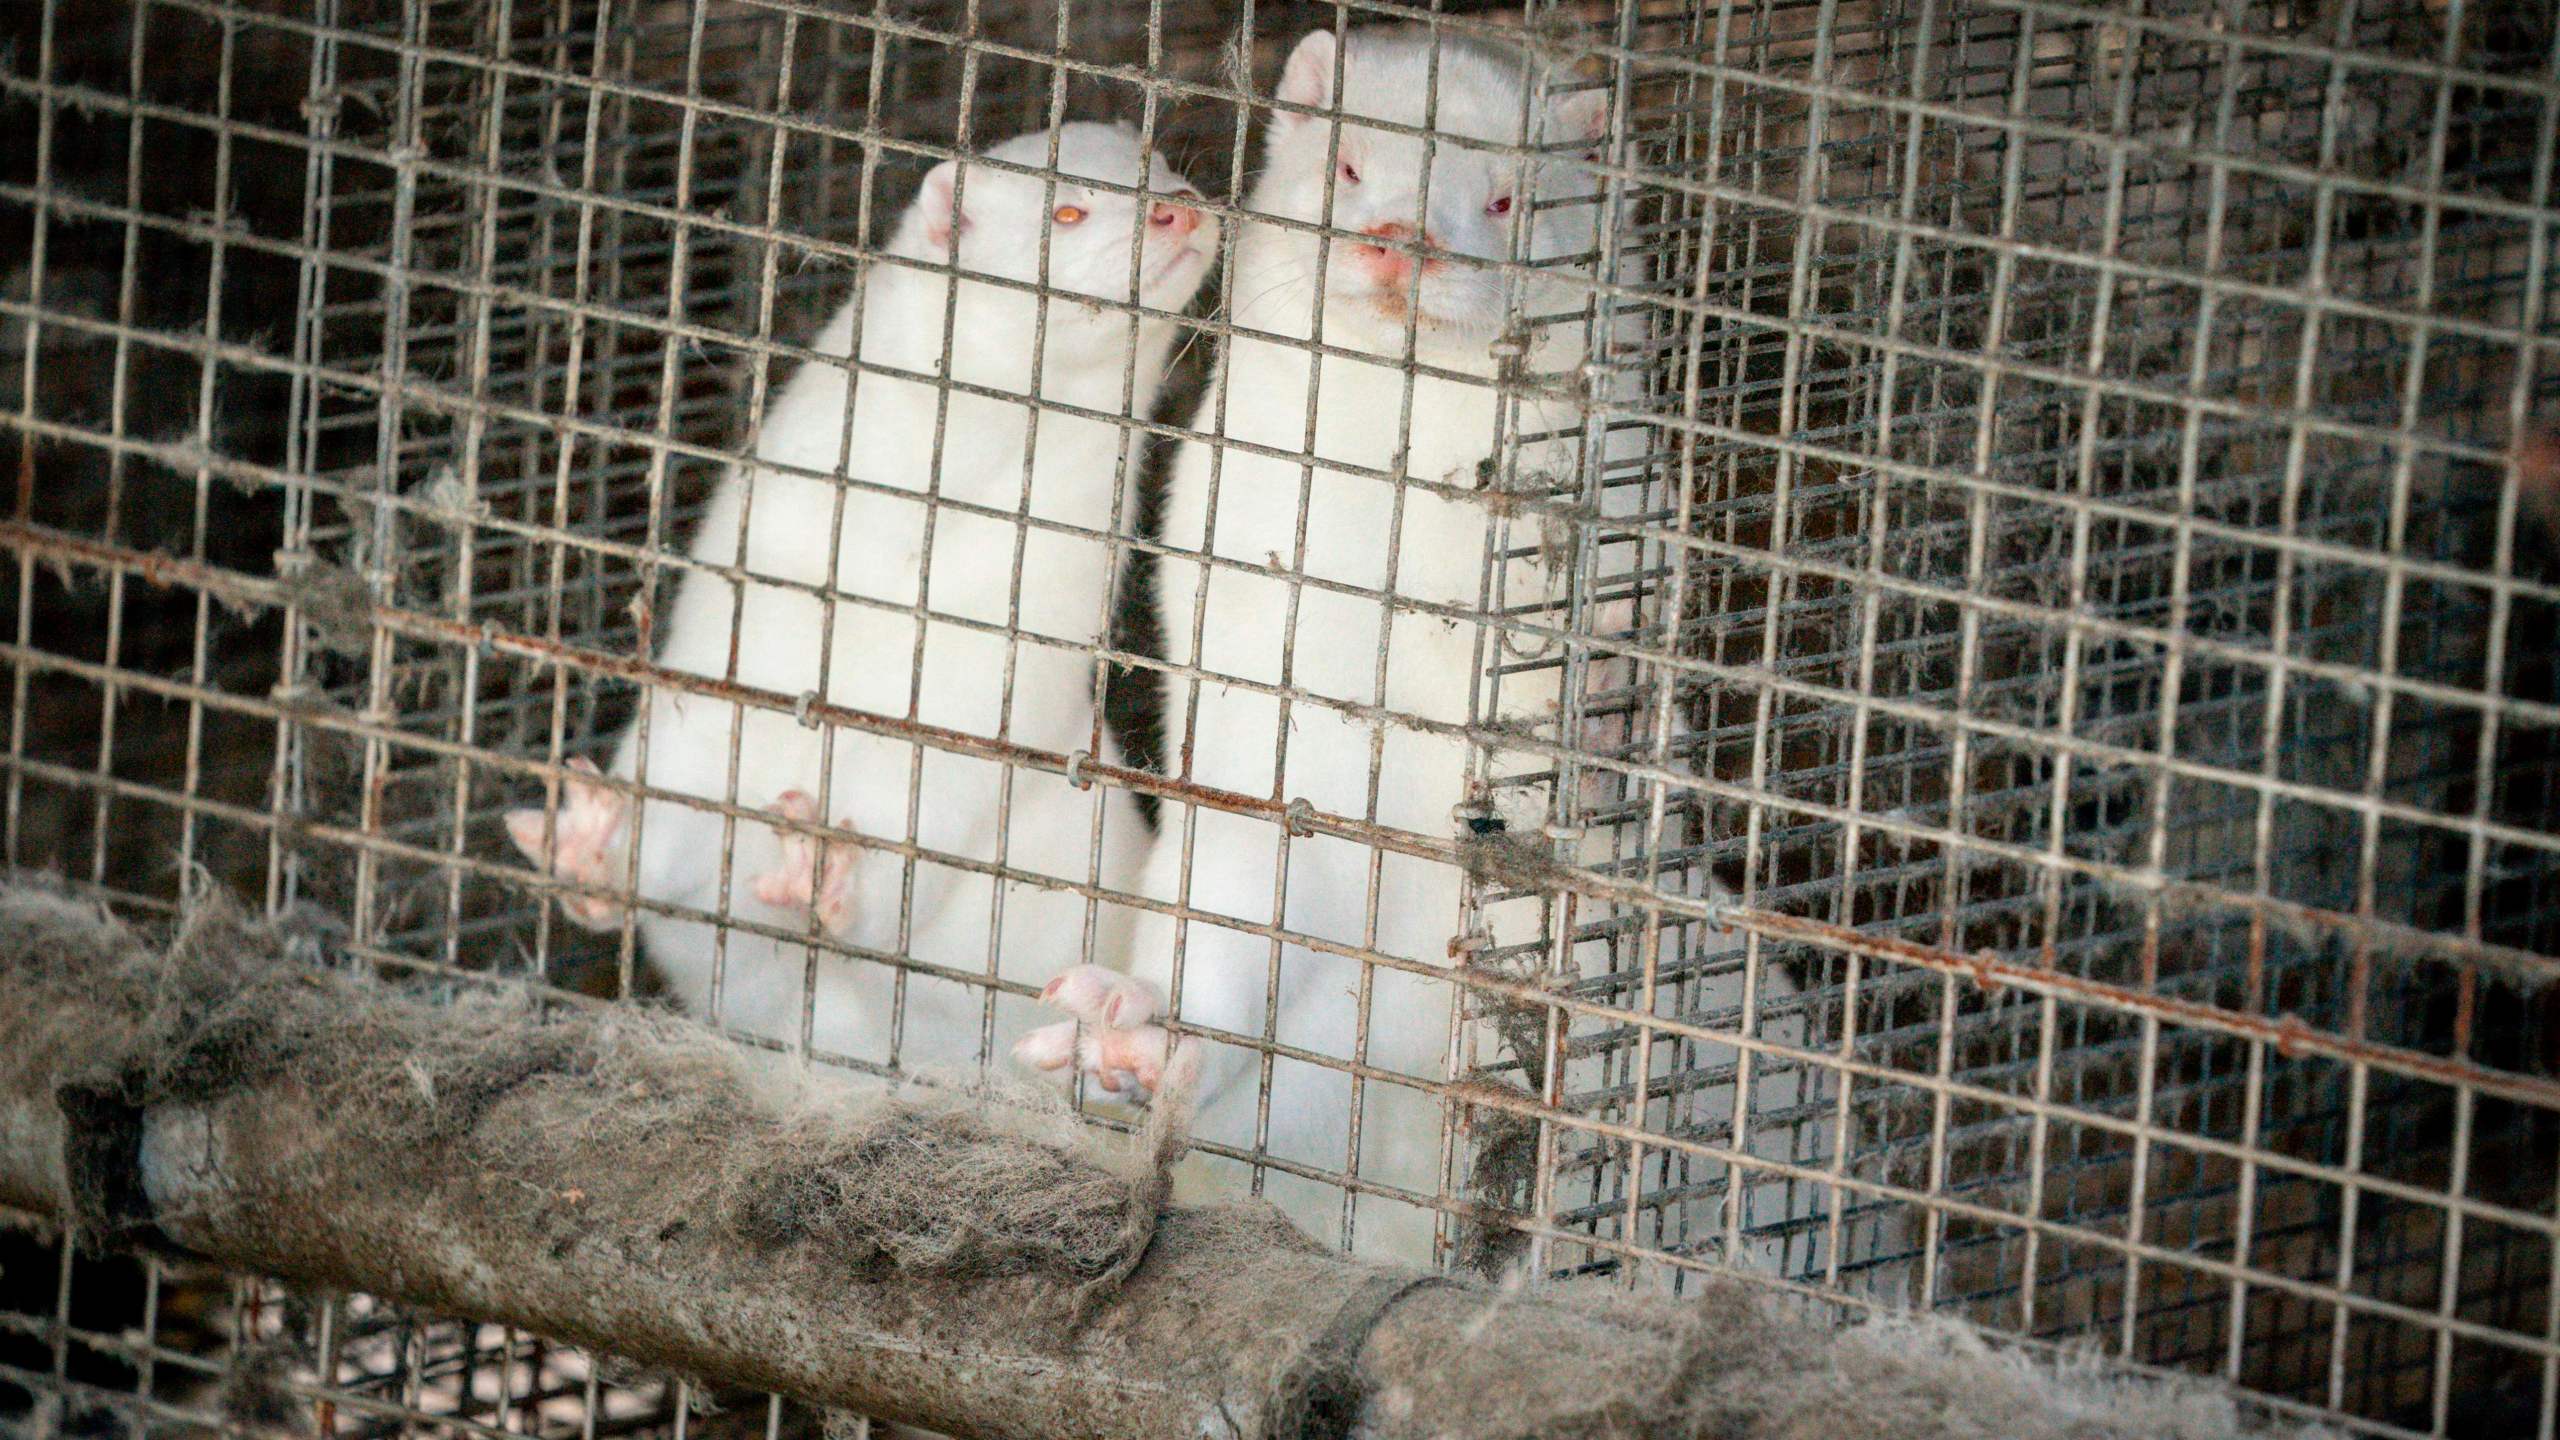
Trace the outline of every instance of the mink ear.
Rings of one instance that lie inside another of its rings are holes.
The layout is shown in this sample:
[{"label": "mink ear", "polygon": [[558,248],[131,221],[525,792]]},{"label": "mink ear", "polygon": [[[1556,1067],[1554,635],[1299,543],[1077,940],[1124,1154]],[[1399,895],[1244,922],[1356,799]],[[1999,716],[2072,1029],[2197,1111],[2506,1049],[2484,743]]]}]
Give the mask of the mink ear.
[{"label": "mink ear", "polygon": [[930,247],[947,251],[952,249],[955,234],[966,230],[969,224],[966,214],[955,205],[956,161],[947,160],[938,164],[925,176],[920,193],[919,202]]},{"label": "mink ear", "polygon": [[[1277,99],[1292,104],[1321,109],[1332,103],[1339,42],[1331,30],[1318,29],[1305,35],[1293,49],[1285,65],[1275,93]],[[1306,116],[1280,112],[1275,118],[1278,123],[1285,125],[1304,120]]]},{"label": "mink ear", "polygon": [[1554,96],[1551,102],[1548,142],[1578,143],[1584,146],[1584,159],[1596,160],[1609,125],[1611,96],[1607,88],[1593,88]]}]

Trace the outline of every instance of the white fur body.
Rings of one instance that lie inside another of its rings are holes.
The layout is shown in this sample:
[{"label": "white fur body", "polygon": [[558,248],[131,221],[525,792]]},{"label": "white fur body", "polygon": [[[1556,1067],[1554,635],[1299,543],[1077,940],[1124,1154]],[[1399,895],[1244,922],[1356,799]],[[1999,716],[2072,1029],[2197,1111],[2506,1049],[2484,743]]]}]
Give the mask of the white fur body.
[{"label": "white fur body", "polygon": [[[689,573],[658,620],[659,664],[680,671],[1059,753],[1108,753],[1096,718],[1094,658],[1108,619],[1114,525],[1133,477],[1130,433],[1108,417],[1148,412],[1173,340],[1171,321],[963,280],[954,303],[948,276],[875,262],[862,289],[814,340],[822,357],[855,353],[864,361],[929,377],[912,380],[815,361],[801,366],[767,409],[752,464],[721,483],[689,547],[694,560],[744,574]],[[1073,881],[1125,885],[1144,846],[1144,825],[1123,794],[889,735],[804,724],[793,715],[659,688],[615,750],[613,779],[743,808],[746,818],[656,797],[638,806],[635,881],[645,952],[685,1006],[744,1032],[796,1043],[804,1025],[820,1053],[907,1067],[978,1063],[995,1005],[986,988],[659,911],[661,904],[805,937],[823,929],[844,946],[954,971],[1038,984],[1086,951],[1088,901],[1074,894],[838,839],[822,852],[843,878],[826,905],[766,903],[753,881],[791,869],[784,831],[758,817],[796,790],[838,831]],[[1052,230],[1046,284],[1125,300],[1138,200],[971,166],[961,181],[960,269],[1037,277],[1041,217],[1072,202],[1085,231]],[[1073,124],[1062,131],[1057,164],[1069,174],[1187,193],[1179,178],[1119,130]],[[1210,236],[1186,208],[1180,234],[1145,233],[1145,304],[1178,311],[1209,270]],[[944,264],[950,254],[948,164],[899,223],[889,253]],[[1048,163],[1047,136],[1025,136],[991,153],[1025,165]],[[1045,347],[1034,383],[1035,307],[1046,307]],[[1090,419],[1024,403],[1033,396],[1106,416]],[[799,831],[804,875],[816,832]],[[618,886],[627,848],[610,857]]]},{"label": "white fur body", "polygon": [[[1534,394],[1496,388],[1497,316],[1575,310],[1582,296],[1567,283],[1520,276],[1521,297],[1490,270],[1424,271],[1413,358],[1446,374],[1407,374],[1407,298],[1362,278],[1391,263],[1347,240],[1246,221],[1234,259],[1234,322],[1281,339],[1233,338],[1195,425],[1231,444],[1185,443],[1170,474],[1163,541],[1240,567],[1167,559],[1157,589],[1168,660],[1201,665],[1212,679],[1169,678],[1166,769],[1200,783],[1433,836],[1453,835],[1452,808],[1469,799],[1467,738],[1374,716],[1378,709],[1444,726],[1521,721],[1552,727],[1559,686],[1555,668],[1489,680],[1500,638],[1484,607],[1529,608],[1555,596],[1562,577],[1539,558],[1497,558],[1541,537],[1534,517],[1507,524],[1481,470],[1489,460],[1571,479],[1579,474],[1584,406],[1572,390],[1589,343],[1579,324],[1525,331]],[[1280,822],[1203,808],[1169,806],[1138,888],[1147,897],[1412,963],[1421,975],[1193,919],[1176,973],[1176,921],[1149,911],[1134,922],[1133,974],[1166,992],[1180,1021],[1432,1081],[1443,1076],[1452,1035],[1450,945],[1461,929],[1459,869],[1324,836],[1286,837]],[[1347,1167],[1356,1123],[1361,1176],[1429,1195],[1441,1191],[1442,1109],[1436,1096],[1371,1079],[1355,1111],[1349,1074],[1304,1063],[1210,1042],[1201,1056],[1196,1135],[1333,1173]],[[1271,161],[1245,208],[1355,231],[1413,220],[1422,172],[1418,141],[1344,125],[1341,154],[1357,157],[1359,182],[1337,181],[1326,223],[1327,124],[1285,114],[1274,121]],[[1519,174],[1512,158],[1443,147],[1434,161],[1426,233],[1450,253],[1500,259],[1510,222],[1486,208]],[[1527,80],[1490,50],[1444,46],[1435,126],[1445,132],[1518,142]],[[1401,36],[1360,31],[1347,49],[1344,112],[1421,124],[1426,49]],[[1431,1217],[1413,1206],[1369,1204],[1357,1213],[1362,1250],[1427,1261]],[[1272,1171],[1265,1191],[1318,1236],[1338,1234],[1342,1192]],[[1293,56],[1280,98],[1321,105],[1332,88],[1333,39],[1316,35]],[[1590,248],[1589,212],[1538,220],[1533,257]],[[1320,356],[1287,340],[1315,337],[1320,307],[1323,343],[1360,354]],[[1558,119],[1596,136],[1601,112],[1587,107]],[[1330,243],[1327,284],[1316,287],[1318,249]],[[1503,448],[1505,434],[1561,437]],[[1546,190],[1588,188],[1551,172]],[[1535,927],[1533,901],[1508,918]]]}]

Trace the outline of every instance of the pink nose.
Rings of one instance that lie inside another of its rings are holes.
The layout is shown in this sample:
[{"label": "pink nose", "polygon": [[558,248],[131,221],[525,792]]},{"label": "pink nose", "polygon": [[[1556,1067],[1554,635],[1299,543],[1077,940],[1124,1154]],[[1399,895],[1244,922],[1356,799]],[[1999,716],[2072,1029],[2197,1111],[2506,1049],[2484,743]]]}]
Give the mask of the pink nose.
[{"label": "pink nose", "polygon": [[[1401,250],[1378,244],[1358,244],[1353,247],[1356,255],[1381,279],[1399,279],[1409,271],[1416,257]],[[1413,245],[1417,239],[1414,227],[1405,223],[1389,222],[1366,226],[1362,233],[1378,240]],[[1426,250],[1439,248],[1436,237],[1425,231],[1419,238],[1419,247]],[[1426,274],[1441,267],[1442,261],[1421,256],[1420,268]]]},{"label": "pink nose", "polygon": [[1200,224],[1202,217],[1198,211],[1189,207],[1165,202],[1158,202],[1151,207],[1149,214],[1150,224],[1158,230],[1177,238],[1190,236]]}]

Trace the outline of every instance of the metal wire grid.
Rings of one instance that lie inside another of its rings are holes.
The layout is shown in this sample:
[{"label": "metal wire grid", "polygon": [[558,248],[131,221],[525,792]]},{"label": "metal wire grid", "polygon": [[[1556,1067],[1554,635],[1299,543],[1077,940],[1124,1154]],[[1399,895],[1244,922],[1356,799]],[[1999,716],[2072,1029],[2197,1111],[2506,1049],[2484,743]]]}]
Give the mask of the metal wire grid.
[{"label": "metal wire grid", "polygon": [[[1632,601],[1632,622],[1541,662],[1568,666],[1604,799],[1563,822],[1606,829],[1617,859],[1568,888],[1554,946],[1482,959],[1475,992],[1506,1040],[1479,1058],[1532,1093],[1462,1111],[1479,1154],[1535,1146],[1516,1199],[1553,1265],[1723,1261],[1787,1282],[1952,1307],[2029,1334],[2083,1335],[2408,1433],[2552,1433],[2552,1090],[2512,971],[2553,950],[2552,571],[2504,490],[2503,434],[2531,398],[2548,285],[2551,27],[2424,6],[2119,14],[2060,3],[1630,8],[1584,44],[1627,88],[1621,224],[1659,360],[1613,484],[1642,492],[1634,523],[1584,527],[1588,596]],[[35,116],[34,169],[0,194],[32,237],[13,422],[46,466],[103,469],[103,486],[34,485],[19,514],[9,846],[136,902],[174,893],[154,850],[341,907],[375,957],[450,969],[524,935],[526,975],[580,976],[488,823],[540,757],[602,745],[619,697],[546,668],[553,640],[612,656],[646,653],[634,593],[752,412],[762,364],[841,286],[794,237],[858,244],[872,133],[950,144],[965,92],[981,137],[1044,122],[1064,78],[1219,150],[1221,17],[1183,6],[884,15],[767,4],[149,4],[113,82],[64,63],[71,0],[55,0],[9,103]],[[269,544],[351,565],[414,625],[307,626],[325,596],[244,586]],[[240,600],[295,601],[290,623],[223,644]],[[105,350],[107,406],[46,389]],[[243,79],[269,69],[292,78],[287,109],[240,107]],[[1266,50],[1332,9],[1259,7]],[[150,581],[175,582],[175,625],[132,626]],[[122,248],[84,292],[79,225]],[[436,1343],[479,1364],[508,1345],[457,1326]],[[625,990],[640,978],[625,948],[585,984]],[[156,163],[174,153],[214,176],[199,196]],[[257,306],[292,328],[240,341]],[[258,175],[299,203],[253,207]]]},{"label": "metal wire grid", "polygon": [[[2490,615],[2548,626],[2487,576],[2404,584],[2389,568],[2291,564],[2264,535],[2315,536],[2354,554],[2490,565],[2500,519],[2494,482],[2439,477],[2384,528],[2395,450],[2377,434],[2286,448],[2284,423],[2197,397],[2281,398],[2378,428],[2410,425],[2422,383],[2455,439],[2490,438],[2527,390],[2544,243],[2490,222],[2421,231],[2409,214],[2186,163],[2175,151],[2301,147],[2336,165],[2348,92],[2374,137],[2421,117],[2383,174],[2426,152],[2425,103],[2341,85],[2336,57],[2415,16],[2341,18],[2337,51],[2252,57],[2200,26],[2126,30],[2094,11],[1945,9],[1878,26],[1860,89],[1916,97],[1893,124],[1845,125],[1828,144],[1821,234],[1780,200],[1807,160],[1805,107],[1776,118],[1783,141],[1727,163],[1762,167],[1709,225],[1769,259],[1719,270],[1739,287],[1710,397],[1727,444],[1707,490],[1702,656],[1734,666],[1689,688],[1701,771],[1753,780],[1726,816],[1697,796],[1693,864],[1739,866],[1744,899],[1931,946],[1941,974],[1864,975],[1832,936],[1736,956],[1684,930],[1694,960],[1668,1007],[1712,1032],[1736,1028],[1867,1061],[1871,1072],[1770,1052],[1752,1089],[1752,1047],[1703,1042],[1673,1061],[1659,1107],[1632,1108],[1626,1069],[1590,1095],[1647,1132],[1682,1131],[1803,1170],[1742,1178],[1666,1151],[1642,1193],[1611,1172],[1623,1147],[1591,1145],[1589,1201],[1561,1217],[1834,1285],[1848,1278],[2034,1331],[2119,1330],[2128,1352],[2191,1361],[2352,1413],[2496,1434],[2550,1422],[2510,1366],[2412,1315],[2377,1321],[2251,1285],[2253,1271],[2334,1277],[2338,1291],[2527,1332],[2544,1323],[2548,1241],[2500,1226],[2465,1230],[2427,1200],[2376,1205],[2332,1184],[2338,1166],[2508,1195],[2523,1217],[2549,1204],[2548,1120],[2533,1103],[2486,1118],[2470,1099],[2100,1007],[1968,993],[1962,957],[1988,947],[2109,983],[2538,1071],[2518,1036],[2473,1031],[2496,981],[2377,957],[2371,939],[2142,899],[2142,870],[2549,951],[2548,859],[2496,870],[2425,833],[2164,772],[2173,764],[2254,770],[2308,792],[2367,794],[2548,829],[2547,759],[2527,748],[2507,780],[2473,720],[2421,702],[2377,716],[2370,692],[2160,640],[2246,638],[2359,675],[2382,671],[2529,701],[2548,693],[2543,661],[2483,648]],[[2002,140],[2041,152],[2035,130],[1924,133],[1932,87],[1995,98],[2012,118],[2111,112],[2118,145],[2025,156],[2000,184]],[[2488,318],[2496,334],[2444,337],[2413,373],[2408,329],[2369,315],[2307,317],[2309,297],[2216,294],[2231,272],[2298,281],[2307,266],[2362,303]],[[2546,197],[2548,139],[2441,141],[2483,191]],[[1906,1188],[1919,1210],[1861,1203],[1825,1185],[1825,1170]],[[1618,1006],[1640,993],[1624,964],[1584,986]],[[2106,1237],[2094,1246],[2003,1222],[2024,1213]],[[1841,814],[1762,813],[1764,787]],[[2030,213],[2066,239],[2007,245]],[[2218,520],[2222,534],[2177,534],[2161,513]],[[2054,744],[2054,732],[2118,752],[2091,762]],[[2122,1260],[2125,1244],[2187,1256],[2162,1266]],[[1932,1069],[1973,1094],[1903,1088]],[[2290,1175],[2251,1164],[2262,1149],[2305,1164]],[[2185,384],[2178,397],[2137,393],[2150,376]],[[1832,64],[1854,65],[1858,37],[1841,31]],[[1950,713],[1993,722],[1950,735]],[[1877,837],[1877,811],[1913,828]],[[1859,202],[1898,201],[1891,225]]]}]

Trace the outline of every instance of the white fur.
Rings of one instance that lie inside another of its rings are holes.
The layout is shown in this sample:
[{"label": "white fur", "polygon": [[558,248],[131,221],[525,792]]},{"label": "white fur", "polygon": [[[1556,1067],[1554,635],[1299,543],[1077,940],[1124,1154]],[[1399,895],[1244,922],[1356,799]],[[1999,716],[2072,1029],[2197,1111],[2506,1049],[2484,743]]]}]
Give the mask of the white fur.
[{"label": "white fur", "polygon": [[[760,460],[893,488],[891,494],[750,466],[722,482],[691,544],[695,559],[748,572],[743,586],[709,573],[687,576],[660,621],[661,665],[1063,753],[1108,753],[1095,714],[1092,656],[1107,621],[1114,497],[1135,478],[1128,432],[1109,421],[1038,410],[1026,404],[863,372],[848,391],[848,370],[821,360],[802,366],[769,407],[755,452]],[[1146,223],[1141,200],[1085,187],[1073,176],[1189,194],[1184,181],[1123,128],[1071,123],[1057,134],[1058,185],[971,164],[958,175],[958,253],[950,251],[954,165],[937,166],[896,228],[888,253],[1021,280],[1039,280],[1043,229],[1049,297],[961,281],[947,375],[1007,395],[1032,395],[1036,306],[1047,310],[1037,397],[1113,415],[1147,413],[1164,371],[1174,326],[1074,299],[1127,300],[1133,243],[1143,246],[1145,305],[1179,311],[1213,266],[1215,228],[1204,221],[1189,237]],[[1012,773],[1006,824],[1004,766],[880,736],[806,728],[790,715],[657,691],[616,749],[611,777],[763,811],[797,789],[840,829],[1073,880],[1125,884],[1145,834],[1126,798],[1026,770]],[[796,1041],[806,1012],[819,1050],[914,1068],[978,1060],[987,988],[821,954],[804,946],[640,910],[646,952],[687,1007],[750,1033]],[[852,850],[837,939],[871,951],[1036,985],[1076,961],[1087,940],[1084,899],[865,847]],[[639,897],[809,934],[809,909],[762,902],[755,880],[786,868],[776,830],[681,803],[650,801],[639,816]],[[858,302],[863,361],[943,376],[949,278],[883,261],[813,343],[823,356],[853,352]],[[1032,167],[1050,163],[1046,133],[1006,141],[989,154]],[[990,518],[936,506],[927,492],[1008,513]],[[1019,640],[953,622],[1019,625]],[[897,989],[905,989],[903,1035],[890,1033]],[[1023,525],[1028,450],[1028,513],[1072,532]],[[856,599],[828,599],[770,582],[822,587]]]},{"label": "white fur", "polygon": [[[1281,113],[1272,120],[1267,165],[1245,208],[1352,232],[1328,238],[1247,221],[1236,242],[1232,318],[1282,340],[1234,339],[1196,424],[1231,441],[1321,458],[1311,475],[1298,461],[1187,442],[1172,469],[1164,541],[1249,565],[1295,569],[1303,490],[1306,575],[1365,591],[1346,594],[1222,567],[1209,570],[1202,613],[1200,564],[1169,558],[1158,586],[1168,657],[1225,676],[1452,724],[1521,718],[1552,725],[1558,694],[1553,670],[1485,683],[1498,632],[1476,620],[1391,610],[1379,595],[1477,611],[1498,568],[1502,604],[1521,608],[1555,596],[1562,577],[1537,560],[1497,562],[1499,549],[1537,541],[1535,520],[1507,526],[1482,499],[1406,490],[1359,467],[1472,489],[1502,430],[1565,437],[1515,448],[1519,468],[1579,476],[1584,406],[1568,392],[1592,345],[1578,322],[1533,329],[1524,366],[1560,393],[1504,399],[1493,384],[1503,317],[1577,312],[1585,292],[1557,270],[1515,277],[1458,263],[1423,274],[1418,306],[1360,262],[1361,231],[1418,218],[1423,141],[1345,121],[1338,151],[1360,178],[1337,178],[1326,215],[1333,126],[1324,118]],[[1461,923],[1459,871],[1323,836],[1289,840],[1284,908],[1273,910],[1282,827],[1257,818],[1171,806],[1140,883],[1144,895],[1443,968]],[[1288,706],[1284,774],[1273,773],[1281,700],[1240,685],[1168,681],[1168,768],[1202,783],[1435,835],[1453,834],[1452,807],[1468,797],[1468,742],[1301,701]],[[1166,990],[1181,1021],[1350,1059],[1360,1023],[1362,964],[1292,944],[1278,949],[1275,1015],[1272,942],[1194,920],[1176,977],[1174,921],[1148,912],[1134,922],[1133,974]],[[1252,1049],[1211,1043],[1202,1059],[1197,1134],[1332,1171],[1345,1167],[1353,1113],[1349,1076],[1282,1059],[1266,1082]],[[1498,144],[1537,143],[1597,144],[1606,112],[1589,92],[1537,108],[1518,57],[1442,37],[1433,129]],[[1558,198],[1594,188],[1568,155],[1524,173],[1520,158],[1440,143],[1431,162],[1426,228],[1443,251],[1497,262],[1510,254],[1528,192]],[[1431,1080],[1446,1074],[1451,988],[1444,980],[1375,968],[1366,1063]],[[1429,1194],[1440,1190],[1441,1107],[1435,1098],[1389,1083],[1368,1083],[1360,1110],[1362,1175]],[[1425,125],[1431,44],[1415,34],[1367,30],[1348,37],[1343,114]],[[1429,1213],[1370,1200],[1359,1211],[1365,1251],[1428,1259]],[[1280,100],[1330,106],[1337,43],[1323,32],[1302,40],[1280,80]],[[1592,210],[1538,210],[1526,240],[1530,259],[1553,259],[1593,248]],[[1318,1235],[1337,1234],[1341,1192],[1273,1172],[1267,1192]],[[1534,905],[1494,920],[1504,939],[1536,934]],[[1320,308],[1323,343],[1374,358],[1318,357],[1288,341],[1313,336]],[[1405,376],[1407,347],[1417,361],[1463,377]],[[1270,1094],[1268,1140],[1256,1137],[1258,1094]],[[1504,192],[1519,194],[1509,215],[1486,209]]]}]

